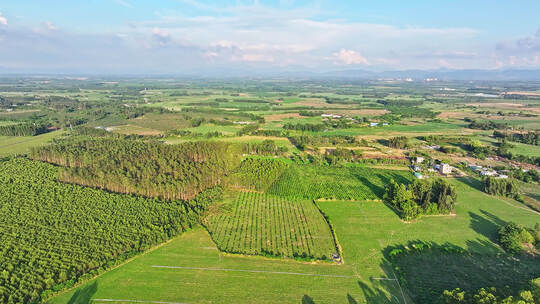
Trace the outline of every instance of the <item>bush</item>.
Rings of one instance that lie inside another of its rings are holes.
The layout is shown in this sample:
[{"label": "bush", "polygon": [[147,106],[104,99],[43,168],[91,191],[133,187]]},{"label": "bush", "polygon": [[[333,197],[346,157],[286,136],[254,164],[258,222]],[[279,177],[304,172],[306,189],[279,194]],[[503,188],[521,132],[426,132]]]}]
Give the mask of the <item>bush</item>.
[{"label": "bush", "polygon": [[512,222],[511,222],[501,228],[498,232],[498,239],[501,247],[508,252],[513,253],[518,253],[523,251],[522,243],[528,243],[532,244],[535,240],[529,231],[522,226]]}]

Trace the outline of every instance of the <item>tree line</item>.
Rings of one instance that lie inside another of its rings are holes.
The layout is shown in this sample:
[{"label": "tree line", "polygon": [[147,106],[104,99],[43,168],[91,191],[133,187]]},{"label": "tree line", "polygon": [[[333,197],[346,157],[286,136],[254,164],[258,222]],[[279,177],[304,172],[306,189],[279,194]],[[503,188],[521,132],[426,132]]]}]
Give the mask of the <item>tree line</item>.
[{"label": "tree line", "polygon": [[28,123],[22,123],[10,125],[0,126],[0,135],[7,136],[33,136],[45,133],[49,131],[49,125],[42,124]]}]

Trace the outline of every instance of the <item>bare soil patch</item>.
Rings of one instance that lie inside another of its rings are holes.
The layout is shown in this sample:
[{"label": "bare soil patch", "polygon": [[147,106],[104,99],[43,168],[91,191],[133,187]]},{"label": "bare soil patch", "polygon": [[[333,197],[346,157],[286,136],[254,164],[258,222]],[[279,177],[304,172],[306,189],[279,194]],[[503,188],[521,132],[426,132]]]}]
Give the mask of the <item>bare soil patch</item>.
[{"label": "bare soil patch", "polygon": [[265,121],[279,121],[286,118],[303,118],[297,113],[284,113],[280,114],[273,114],[265,116]]}]

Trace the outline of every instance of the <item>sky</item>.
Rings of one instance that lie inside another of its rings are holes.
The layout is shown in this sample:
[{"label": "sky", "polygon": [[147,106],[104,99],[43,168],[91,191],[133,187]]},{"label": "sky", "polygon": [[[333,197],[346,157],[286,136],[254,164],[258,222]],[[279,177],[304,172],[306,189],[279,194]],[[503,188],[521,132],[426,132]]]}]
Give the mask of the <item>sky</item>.
[{"label": "sky", "polygon": [[419,69],[540,69],[540,0],[503,1],[499,0],[445,0],[313,1],[279,0],[275,1],[137,0],[88,0],[84,1],[38,0],[0,0],[0,72],[103,73],[175,73],[179,74],[218,71],[332,71],[353,69],[377,71]]}]

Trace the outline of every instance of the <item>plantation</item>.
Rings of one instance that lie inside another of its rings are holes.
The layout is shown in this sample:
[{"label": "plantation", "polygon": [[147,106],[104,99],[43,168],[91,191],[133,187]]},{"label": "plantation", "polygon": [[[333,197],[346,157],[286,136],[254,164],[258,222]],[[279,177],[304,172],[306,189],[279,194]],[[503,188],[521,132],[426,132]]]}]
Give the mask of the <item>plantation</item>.
[{"label": "plantation", "polygon": [[248,158],[243,161],[230,177],[228,183],[231,187],[249,190],[264,191],[279,177],[288,166],[284,161],[280,160],[256,158]]},{"label": "plantation", "polygon": [[313,202],[306,200],[297,200],[287,199],[270,195],[250,192],[240,192],[235,200],[222,207],[228,210],[211,216],[207,219],[209,232],[220,250],[233,253],[240,253],[254,255],[258,254],[276,256],[295,257],[326,260],[331,258],[333,254],[337,254],[336,244],[329,226],[318,209]]},{"label": "plantation", "polygon": [[143,141],[103,137],[74,137],[49,146],[36,149],[32,154],[32,158],[60,165],[66,167],[61,172],[60,177],[62,181],[95,187],[121,193],[131,193],[151,197],[159,197],[165,199],[190,199],[202,191],[220,184],[225,175],[229,173],[238,163],[237,154],[231,152],[232,146],[226,143],[210,142],[190,142],[174,146],[150,141]]},{"label": "plantation", "polygon": [[341,167],[302,165],[290,166],[271,186],[268,190],[268,193],[289,197],[305,199],[326,199],[349,200],[369,200],[382,199],[384,192],[384,185],[388,183],[391,179],[402,182],[407,182],[411,180],[411,176],[409,172],[405,171],[374,169],[361,166]]},{"label": "plantation", "polygon": [[23,303],[36,301],[54,291],[71,286],[79,280],[96,274],[113,265],[118,261],[145,250],[151,246],[162,242],[188,229],[197,223],[199,213],[218,192],[209,193],[189,203],[178,201],[166,202],[154,199],[115,194],[74,185],[61,183],[56,180],[59,168],[43,163],[19,158],[0,163],[0,214],[4,215],[0,224],[0,292],[0,303]]}]

